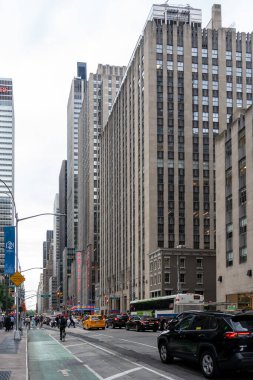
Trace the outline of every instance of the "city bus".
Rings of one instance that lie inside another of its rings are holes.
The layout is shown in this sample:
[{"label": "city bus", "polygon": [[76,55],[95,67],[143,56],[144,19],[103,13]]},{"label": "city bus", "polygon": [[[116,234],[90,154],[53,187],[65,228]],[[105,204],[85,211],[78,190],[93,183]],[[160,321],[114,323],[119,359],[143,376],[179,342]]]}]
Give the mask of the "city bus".
[{"label": "city bus", "polygon": [[143,315],[152,316],[158,318],[160,322],[160,327],[162,331],[166,327],[167,322],[180,313],[189,310],[204,310],[204,296],[199,294],[187,293],[171,295],[152,298],[139,300],[135,300],[130,302],[130,314],[133,315],[145,316]]}]

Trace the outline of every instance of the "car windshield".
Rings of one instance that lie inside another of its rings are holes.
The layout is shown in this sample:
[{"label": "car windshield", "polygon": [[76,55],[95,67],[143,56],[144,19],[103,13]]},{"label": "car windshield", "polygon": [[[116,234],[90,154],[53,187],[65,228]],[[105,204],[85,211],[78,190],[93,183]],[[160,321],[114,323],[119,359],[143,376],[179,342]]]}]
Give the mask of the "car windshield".
[{"label": "car windshield", "polygon": [[91,319],[95,321],[104,319],[101,317],[103,316],[92,316]]},{"label": "car windshield", "polygon": [[231,318],[232,324],[233,327],[235,331],[253,331],[253,314],[249,315],[245,314],[246,315],[238,315]]}]

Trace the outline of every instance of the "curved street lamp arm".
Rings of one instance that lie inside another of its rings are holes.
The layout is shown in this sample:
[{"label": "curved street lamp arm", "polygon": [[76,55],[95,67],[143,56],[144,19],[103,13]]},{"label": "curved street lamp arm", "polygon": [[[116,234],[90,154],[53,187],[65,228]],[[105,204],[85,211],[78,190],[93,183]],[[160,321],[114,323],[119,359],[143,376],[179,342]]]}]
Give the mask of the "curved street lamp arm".
[{"label": "curved street lamp arm", "polygon": [[32,267],[34,268],[30,268],[23,270],[19,271],[22,273],[30,270],[37,269],[45,269],[41,267]]},{"label": "curved street lamp arm", "polygon": [[12,191],[5,181],[0,178],[0,182],[2,182],[7,189],[9,193],[11,196],[14,207],[15,214],[16,220],[17,218],[16,204],[15,201],[14,196]]},{"label": "curved street lamp arm", "polygon": [[56,216],[66,216],[66,214],[62,213],[40,213],[42,214],[38,214],[22,218],[18,218],[18,220],[17,218],[18,222],[29,219],[34,218],[41,216],[51,215]]}]

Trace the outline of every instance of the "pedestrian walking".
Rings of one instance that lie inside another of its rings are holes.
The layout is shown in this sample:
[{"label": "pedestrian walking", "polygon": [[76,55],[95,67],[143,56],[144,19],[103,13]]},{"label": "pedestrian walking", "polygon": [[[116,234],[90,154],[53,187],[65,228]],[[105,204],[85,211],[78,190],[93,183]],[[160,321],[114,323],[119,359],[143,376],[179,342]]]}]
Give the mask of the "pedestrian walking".
[{"label": "pedestrian walking", "polygon": [[75,329],[75,320],[74,322],[73,317],[71,314],[69,317],[69,322],[70,320],[68,327],[68,328],[72,325],[73,325]]},{"label": "pedestrian walking", "polygon": [[14,326],[14,319],[13,315],[10,316],[11,324],[11,328],[10,326],[11,330],[12,330]]},{"label": "pedestrian walking", "polygon": [[2,329],[4,325],[4,315],[2,314],[0,314],[0,329]]},{"label": "pedestrian walking", "polygon": [[5,331],[10,331],[11,327],[11,319],[9,315],[6,315],[4,322],[5,327]]},{"label": "pedestrian walking", "polygon": [[25,325],[27,329],[30,329],[30,323],[31,321],[29,316],[28,315],[25,319]]},{"label": "pedestrian walking", "polygon": [[39,320],[40,328],[44,327],[43,326],[43,322],[44,318],[43,315],[40,315]]},{"label": "pedestrian walking", "polygon": [[63,316],[65,315],[62,315],[59,321],[60,333],[60,338],[61,342],[63,340],[65,341],[66,332],[65,329],[67,325],[67,321],[65,317]]}]

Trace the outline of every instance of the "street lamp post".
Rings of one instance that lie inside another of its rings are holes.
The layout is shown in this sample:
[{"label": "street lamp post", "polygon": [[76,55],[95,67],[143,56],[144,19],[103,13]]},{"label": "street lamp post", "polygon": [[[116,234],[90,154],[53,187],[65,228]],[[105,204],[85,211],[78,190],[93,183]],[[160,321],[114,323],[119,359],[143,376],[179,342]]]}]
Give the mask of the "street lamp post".
[{"label": "street lamp post", "polygon": [[35,269],[41,269],[42,270],[46,268],[40,267],[32,267],[34,268],[30,268],[20,271],[21,273]]},{"label": "street lamp post", "polygon": [[[29,216],[28,217],[18,218],[18,214],[17,212],[16,205],[13,193],[9,186],[0,177],[0,182],[2,182],[7,189],[9,193],[11,196],[14,208],[14,215],[16,223],[15,222],[16,236],[16,255],[15,266],[17,273],[19,268],[18,251],[18,223],[21,221],[27,220],[33,218],[49,215],[58,216],[66,216],[66,214],[62,213],[42,213]],[[20,340],[21,339],[21,335],[19,329],[19,301],[18,288],[16,285],[16,329],[14,332],[14,339]]]}]

